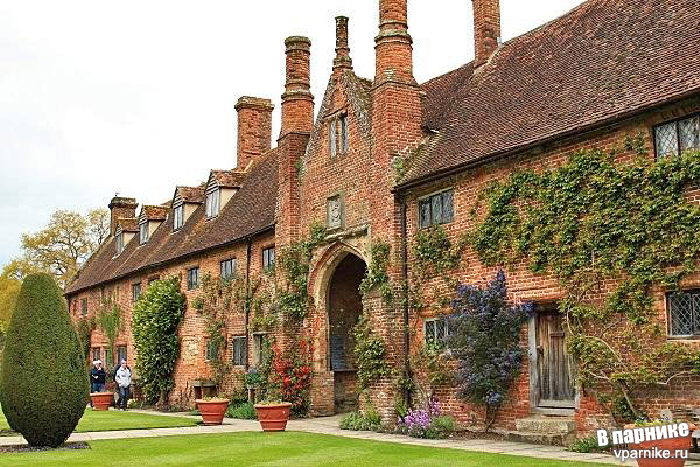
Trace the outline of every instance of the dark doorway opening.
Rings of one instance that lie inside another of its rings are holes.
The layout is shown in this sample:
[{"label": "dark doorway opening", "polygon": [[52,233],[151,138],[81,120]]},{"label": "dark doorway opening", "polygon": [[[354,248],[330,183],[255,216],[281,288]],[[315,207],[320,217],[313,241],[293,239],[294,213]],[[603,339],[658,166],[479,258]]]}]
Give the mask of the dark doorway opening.
[{"label": "dark doorway opening", "polygon": [[348,254],[337,266],[329,283],[328,296],[329,340],[329,354],[330,370],[334,372],[335,394],[335,409],[337,413],[355,410],[358,405],[358,397],[356,373],[355,341],[352,330],[357,323],[363,309],[362,297],[359,291],[360,284],[364,277],[366,269],[365,262],[354,254]]}]

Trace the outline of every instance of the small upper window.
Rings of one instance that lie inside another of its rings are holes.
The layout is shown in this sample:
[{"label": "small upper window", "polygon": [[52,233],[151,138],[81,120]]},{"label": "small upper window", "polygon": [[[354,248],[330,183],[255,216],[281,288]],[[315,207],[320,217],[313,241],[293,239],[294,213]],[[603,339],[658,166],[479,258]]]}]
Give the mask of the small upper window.
[{"label": "small upper window", "polygon": [[132,301],[134,302],[138,301],[141,295],[141,291],[142,291],[141,287],[141,283],[140,282],[132,285]]},{"label": "small upper window", "polygon": [[219,213],[219,189],[216,187],[209,189],[206,194],[205,211],[207,219],[217,217]]},{"label": "small upper window", "polygon": [[81,313],[82,317],[87,317],[88,311],[88,303],[86,298],[83,298],[81,301]]},{"label": "small upper window", "polygon": [[93,348],[92,351],[92,357],[93,361],[96,361],[101,359],[101,349],[99,348]]},{"label": "small upper window", "polygon": [[191,268],[187,271],[187,282],[188,290],[194,290],[198,288],[199,284],[199,267]]},{"label": "small upper window", "polygon": [[434,225],[450,223],[454,220],[454,190],[452,189],[428,196],[420,200],[419,207],[419,219],[421,228]]},{"label": "small upper window", "polygon": [[184,221],[184,205],[182,204],[178,204],[174,209],[174,230],[176,231],[181,229],[183,225]]},{"label": "small upper window", "polygon": [[700,116],[696,116],[690,118],[682,119],[659,125],[654,128],[654,135],[656,155],[659,158],[676,156],[688,150],[695,149],[700,149]]},{"label": "small upper window", "polygon": [[337,124],[335,119],[331,119],[328,124],[329,146],[329,153],[331,158],[336,157],[338,149],[337,136]]},{"label": "small upper window", "polygon": [[116,254],[119,255],[124,251],[125,247],[124,242],[124,238],[123,234],[120,229],[116,234]]},{"label": "small upper window", "polygon": [[148,242],[149,238],[149,232],[148,223],[147,221],[145,222],[141,222],[139,226],[139,234],[140,244],[142,245]]},{"label": "small upper window", "polygon": [[693,290],[687,291],[671,293],[667,295],[667,301],[669,320],[669,335],[675,337],[700,337],[700,290]]},{"label": "small upper window", "polygon": [[122,360],[125,361],[127,360],[127,347],[125,346],[119,346],[118,349],[118,361],[121,362]]},{"label": "small upper window", "polygon": [[247,358],[247,340],[246,336],[237,336],[233,338],[233,342],[232,363],[235,365],[242,366],[246,364]]},{"label": "small upper window", "polygon": [[205,362],[214,362],[218,360],[218,348],[215,341],[210,339],[206,339],[205,344]]},{"label": "small upper window", "polygon": [[339,120],[340,142],[340,152],[344,153],[348,152],[349,148],[349,134],[348,119],[347,115],[342,115]]},{"label": "small upper window", "polygon": [[220,278],[224,280],[229,280],[235,277],[237,266],[237,261],[234,257],[233,259],[225,260],[220,263]]},{"label": "small upper window", "polygon": [[274,270],[275,260],[275,252],[274,247],[270,247],[262,250],[262,269],[265,271],[269,271]]}]

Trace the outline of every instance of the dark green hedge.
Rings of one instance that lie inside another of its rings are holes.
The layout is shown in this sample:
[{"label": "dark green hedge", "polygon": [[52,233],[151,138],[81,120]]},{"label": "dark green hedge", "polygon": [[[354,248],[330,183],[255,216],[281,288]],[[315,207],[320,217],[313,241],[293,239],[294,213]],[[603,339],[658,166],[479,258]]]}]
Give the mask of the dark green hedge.
[{"label": "dark green hedge", "polygon": [[29,275],[23,283],[8,330],[0,376],[0,401],[9,425],[24,436],[30,445],[56,447],[60,445],[70,436],[84,412],[89,393],[89,381],[76,332],[72,324],[63,297],[52,276],[45,274]]}]

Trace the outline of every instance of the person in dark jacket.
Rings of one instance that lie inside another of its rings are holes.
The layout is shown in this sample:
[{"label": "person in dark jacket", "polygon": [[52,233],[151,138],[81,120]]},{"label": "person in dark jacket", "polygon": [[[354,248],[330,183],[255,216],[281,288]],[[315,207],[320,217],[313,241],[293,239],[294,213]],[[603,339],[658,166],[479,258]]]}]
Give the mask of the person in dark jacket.
[{"label": "person in dark jacket", "polygon": [[100,360],[94,361],[94,365],[91,372],[92,392],[105,392],[106,377],[106,373],[104,369]]}]

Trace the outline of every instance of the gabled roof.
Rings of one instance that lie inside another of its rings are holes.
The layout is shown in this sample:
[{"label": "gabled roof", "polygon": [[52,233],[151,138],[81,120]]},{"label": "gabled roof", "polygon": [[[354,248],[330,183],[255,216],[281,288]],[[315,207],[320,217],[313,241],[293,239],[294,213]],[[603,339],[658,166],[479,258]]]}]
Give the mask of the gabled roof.
[{"label": "gabled roof", "polygon": [[242,185],[245,178],[245,170],[235,170],[212,170],[210,174],[209,183],[214,180],[219,188],[240,188]]},{"label": "gabled roof", "polygon": [[486,65],[473,74],[469,64],[424,84],[424,128],[436,132],[426,151],[418,151],[400,185],[404,185],[479,161],[615,121],[674,100],[700,93],[700,33],[700,9],[697,0],[589,0],[565,15],[504,44]]},{"label": "gabled roof", "polygon": [[188,203],[200,204],[204,202],[205,194],[205,189],[202,187],[177,187],[174,194],[173,201],[179,196],[183,202]]},{"label": "gabled roof", "polygon": [[144,217],[151,221],[164,221],[167,217],[169,206],[144,205],[141,210],[140,218]]},{"label": "gabled roof", "polygon": [[139,232],[138,222],[139,223],[138,219],[134,218],[120,218],[118,221],[117,227],[118,231],[119,229],[123,232]]},{"label": "gabled roof", "polygon": [[[244,183],[222,210],[218,217],[207,221],[204,215],[204,206],[200,204],[180,230],[173,232],[173,211],[169,211],[166,219],[155,231],[147,243],[140,245],[136,236],[126,245],[124,251],[114,259],[114,237],[109,237],[82,269],[79,275],[67,288],[66,293],[71,294],[100,284],[131,275],[145,272],[150,268],[199,252],[240,241],[250,236],[274,228],[278,186],[278,157],[277,150],[273,149],[248,166]],[[204,189],[178,188],[175,192],[184,195],[191,195],[188,199],[203,199]]]}]

